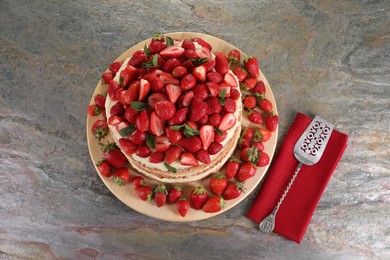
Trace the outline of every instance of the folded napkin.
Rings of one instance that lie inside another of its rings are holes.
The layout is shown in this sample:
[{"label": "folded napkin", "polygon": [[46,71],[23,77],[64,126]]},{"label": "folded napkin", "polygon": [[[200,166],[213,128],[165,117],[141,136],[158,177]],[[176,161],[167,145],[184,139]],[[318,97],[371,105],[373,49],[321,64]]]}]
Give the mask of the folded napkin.
[{"label": "folded napkin", "polygon": [[[346,148],[348,136],[334,129],[323,154],[319,162],[311,166],[303,165],[295,180],[280,207],[276,216],[274,232],[298,243],[301,241],[308,226],[312,216],[324,190]],[[312,119],[298,112],[295,119],[287,133],[284,140],[263,184],[252,206],[247,214],[248,218],[258,223],[273,211],[289,182],[299,162],[295,158],[293,154],[293,150],[296,143],[307,127],[310,123]]]}]

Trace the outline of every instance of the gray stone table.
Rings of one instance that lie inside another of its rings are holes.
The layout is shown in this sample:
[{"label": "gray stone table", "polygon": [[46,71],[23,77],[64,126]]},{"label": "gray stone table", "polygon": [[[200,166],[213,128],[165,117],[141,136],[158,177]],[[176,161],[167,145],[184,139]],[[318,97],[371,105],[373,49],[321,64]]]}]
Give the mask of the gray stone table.
[{"label": "gray stone table", "polygon": [[[390,59],[390,1],[351,1],[304,1],[292,0],[270,1],[194,1],[190,0],[154,1],[42,1],[0,0],[0,259],[234,259],[239,257],[245,259],[390,259],[390,253]],[[348,148],[325,191],[303,240],[299,245],[275,234],[266,235],[259,233],[255,224],[244,216],[255,198],[256,191],[234,208],[213,218],[191,223],[171,223],[147,217],[132,210],[113,196],[99,178],[90,159],[86,137],[86,109],[100,75],[117,56],[132,45],[155,34],[157,32],[191,31],[210,34],[230,42],[249,54],[259,57],[261,68],[273,88],[280,117],[279,145],[296,113],[319,114],[335,123],[339,130],[349,135]]]}]

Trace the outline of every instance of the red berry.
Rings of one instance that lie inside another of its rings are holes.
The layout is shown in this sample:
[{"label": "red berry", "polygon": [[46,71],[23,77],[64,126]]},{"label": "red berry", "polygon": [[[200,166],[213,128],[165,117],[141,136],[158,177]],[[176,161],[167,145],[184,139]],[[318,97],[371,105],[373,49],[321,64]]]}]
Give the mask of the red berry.
[{"label": "red berry", "polygon": [[269,155],[267,153],[263,152],[261,152],[260,155],[260,157],[257,163],[258,168],[259,167],[262,167],[268,165],[270,161]]},{"label": "red berry", "polygon": [[230,179],[235,177],[239,169],[240,165],[239,161],[232,159],[234,160],[229,160],[226,165],[225,170],[225,174],[227,179]]},{"label": "red berry", "polygon": [[202,187],[198,187],[191,191],[190,195],[190,199],[194,208],[197,209],[201,209],[208,198],[208,193]]},{"label": "red berry", "polygon": [[218,154],[223,148],[223,145],[219,143],[215,142],[212,142],[209,147],[208,150],[209,154],[212,155]]},{"label": "red berry", "polygon": [[104,160],[101,161],[96,164],[97,166],[98,172],[102,175],[106,177],[110,177],[111,175],[111,169],[109,164]]},{"label": "red berry", "polygon": [[208,151],[202,149],[196,152],[196,156],[197,160],[198,160],[203,163],[208,164],[212,163],[211,162],[210,155]]},{"label": "red berry", "polygon": [[203,211],[207,213],[214,213],[219,211],[223,209],[225,204],[225,203],[224,199],[220,196],[211,196],[206,202],[203,207]]},{"label": "red berry", "polygon": [[256,107],[257,101],[256,97],[251,95],[249,95],[245,97],[243,101],[244,106],[249,109],[252,109]]},{"label": "red berry", "polygon": [[240,196],[243,191],[245,190],[244,185],[244,183],[240,182],[235,182],[237,183],[232,183],[228,184],[223,194],[223,198],[226,200],[231,200],[236,198]]},{"label": "red berry", "polygon": [[176,203],[176,207],[179,214],[184,218],[189,210],[190,206],[190,202],[185,198],[180,198]]},{"label": "red berry", "polygon": [[256,173],[256,166],[248,162],[243,162],[240,167],[238,171],[237,176],[239,181],[242,182],[248,179],[253,177]]},{"label": "red berry", "polygon": [[221,174],[214,174],[210,177],[209,181],[209,185],[212,192],[217,195],[221,195],[224,191],[227,185],[227,177]]},{"label": "red berry", "polygon": [[178,185],[173,185],[173,186],[169,188],[168,193],[168,198],[167,198],[169,203],[172,204],[174,203],[182,196],[183,192],[182,187]]}]

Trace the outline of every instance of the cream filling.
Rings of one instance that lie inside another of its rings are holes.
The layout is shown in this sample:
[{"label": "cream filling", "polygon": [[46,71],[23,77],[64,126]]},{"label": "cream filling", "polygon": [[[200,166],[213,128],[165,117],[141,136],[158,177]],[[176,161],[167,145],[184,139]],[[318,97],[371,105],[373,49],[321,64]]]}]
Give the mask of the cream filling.
[{"label": "cream filling", "polygon": [[[149,163],[149,157],[144,158],[140,157],[135,154],[129,155],[123,152],[127,157],[131,156],[135,160],[145,165],[147,165],[151,168],[159,169],[159,170],[168,172],[168,170],[165,166],[163,162],[161,163]],[[237,120],[236,125],[231,128],[232,129],[227,130],[228,134],[224,141],[220,143],[225,147],[228,141],[232,138],[235,131],[239,124],[238,120],[240,113],[242,109],[241,98],[236,101],[236,110],[234,114]],[[111,117],[110,111],[112,106],[116,104],[119,101],[114,101],[110,99],[109,95],[107,95],[106,101],[105,105],[107,118]],[[109,125],[109,128],[115,142],[118,144],[120,138],[123,138],[116,129],[116,126]],[[125,59],[125,60],[113,79],[119,84],[120,79],[120,75],[121,71],[127,67],[128,62],[130,58]],[[177,160],[170,165],[175,168],[179,171],[193,167],[194,166],[187,166],[180,164],[180,160]],[[220,153],[209,156],[212,162]],[[230,69],[228,73],[230,73],[233,75],[238,85],[239,85],[238,79]],[[200,48],[202,46],[195,42],[195,48]],[[181,42],[175,42],[175,45],[181,45]],[[199,162],[199,165],[203,165],[203,163]],[[215,56],[213,53],[212,55],[213,59]]]}]

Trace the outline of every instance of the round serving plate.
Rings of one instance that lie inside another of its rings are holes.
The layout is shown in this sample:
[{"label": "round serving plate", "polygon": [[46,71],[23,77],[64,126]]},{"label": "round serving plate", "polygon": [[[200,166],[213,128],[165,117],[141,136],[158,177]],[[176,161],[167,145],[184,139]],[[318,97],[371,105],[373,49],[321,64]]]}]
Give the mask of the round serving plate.
[{"label": "round serving plate", "polygon": [[[182,222],[195,221],[210,218],[227,211],[235,206],[243,200],[254,190],[264,177],[269,165],[262,167],[257,167],[257,172],[255,176],[245,181],[245,192],[241,194],[238,198],[231,200],[227,200],[224,209],[215,213],[206,213],[202,210],[190,209],[185,217],[181,217],[177,212],[175,204],[167,204],[159,209],[153,201],[143,201],[138,198],[131,182],[121,187],[110,178],[100,175],[95,164],[102,159],[103,155],[98,140],[94,138],[91,132],[91,128],[94,122],[99,119],[103,119],[102,115],[95,117],[87,116],[87,138],[90,155],[97,172],[108,189],[121,201],[131,208],[147,216],[167,221]],[[212,52],[219,51],[227,54],[230,50],[235,49],[239,50],[238,48],[227,42],[218,38],[205,34],[189,32],[177,32],[173,33],[167,33],[163,36],[168,36],[174,39],[190,39],[198,36],[212,45]],[[189,199],[190,191],[197,187],[201,186],[205,188],[210,195],[213,194],[209,188],[209,177],[199,181],[184,183],[180,184],[183,188],[183,196]],[[118,57],[115,61],[122,61],[131,56],[134,52],[143,48],[145,44],[148,45],[151,40],[151,37],[133,46]],[[268,154],[272,160],[276,147],[278,131],[274,131],[272,135],[271,139],[264,143],[265,148],[264,152]],[[261,71],[258,79],[263,81],[266,86],[266,93],[265,97],[271,101],[273,105],[273,112],[278,113],[274,96],[268,82]],[[91,99],[90,104],[94,104],[94,97],[99,94],[103,95],[107,95],[107,86],[101,79],[97,85]],[[135,170],[128,164],[129,171],[132,178],[138,175],[144,177],[147,186],[153,187],[160,182],[147,178]],[[246,117],[246,112],[243,112],[243,126],[248,126],[256,129],[262,126],[252,124]],[[113,142],[112,136],[110,134],[101,140],[105,143],[108,141]],[[247,56],[244,52],[240,51],[241,55],[241,63]],[[224,167],[219,172],[224,173]]]}]

